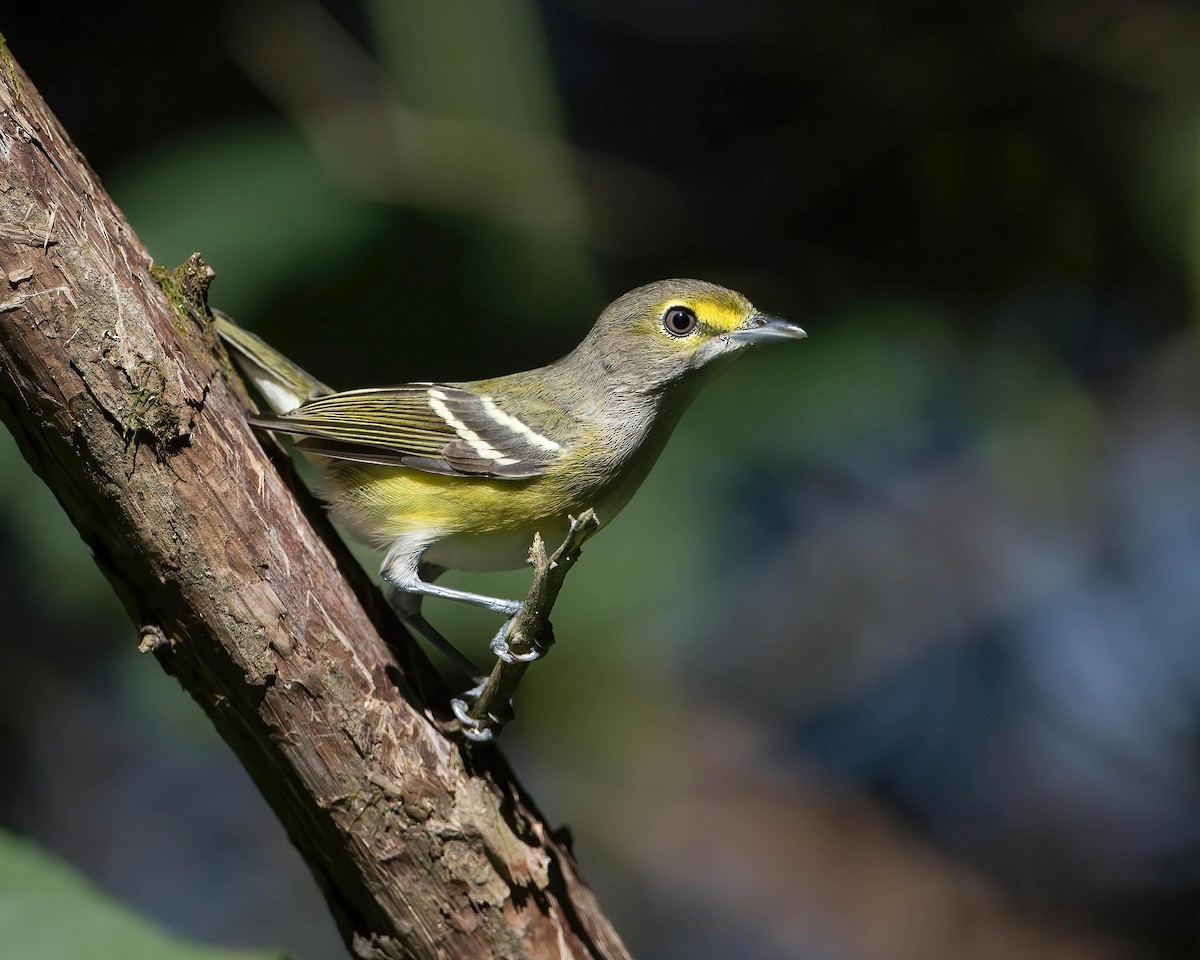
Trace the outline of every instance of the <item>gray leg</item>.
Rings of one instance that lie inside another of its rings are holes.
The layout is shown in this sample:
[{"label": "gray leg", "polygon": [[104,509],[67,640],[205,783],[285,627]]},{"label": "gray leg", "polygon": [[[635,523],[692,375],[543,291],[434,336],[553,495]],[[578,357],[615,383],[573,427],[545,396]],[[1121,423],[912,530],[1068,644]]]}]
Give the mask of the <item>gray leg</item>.
[{"label": "gray leg", "polygon": [[386,585],[385,593],[390,604],[401,621],[414,629],[422,635],[470,677],[475,679],[483,675],[475,663],[453,645],[435,628],[426,620],[420,611],[421,596],[417,594],[405,593],[390,583]]},{"label": "gray leg", "polygon": [[417,541],[411,542],[401,540],[396,542],[385,557],[380,573],[386,581],[404,593],[431,596],[472,604],[509,618],[514,617],[521,608],[521,602],[440,586],[422,579],[420,575],[420,555],[429,543]]},{"label": "gray leg", "polygon": [[511,651],[507,638],[513,619],[522,609],[523,603],[434,585],[432,581],[445,570],[421,562],[420,558],[429,542],[414,539],[395,542],[384,559],[381,573],[388,586],[388,597],[399,617],[427,638],[455,663],[463,667],[473,679],[479,680],[477,685],[451,702],[454,712],[461,722],[464,736],[479,743],[490,740],[511,715],[503,717],[490,716],[483,720],[473,720],[468,714],[469,706],[479,695],[487,681],[474,664],[443,637],[419,612],[423,596],[433,596],[469,603],[503,615],[507,618],[491,643],[491,649],[498,658],[509,663],[531,661],[540,657],[543,651],[536,649],[520,657]]},{"label": "gray leg", "polygon": [[521,602],[488,596],[471,592],[440,586],[420,580],[414,573],[412,579],[391,579],[387,572],[383,576],[395,586],[405,592],[447,599],[471,604],[510,618],[516,615],[521,610]]}]

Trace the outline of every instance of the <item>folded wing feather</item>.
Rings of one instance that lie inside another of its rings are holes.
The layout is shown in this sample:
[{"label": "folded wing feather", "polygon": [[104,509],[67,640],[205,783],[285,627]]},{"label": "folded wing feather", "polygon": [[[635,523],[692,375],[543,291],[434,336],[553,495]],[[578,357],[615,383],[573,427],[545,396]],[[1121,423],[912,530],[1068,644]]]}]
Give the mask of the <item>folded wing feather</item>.
[{"label": "folded wing feather", "polygon": [[319,397],[284,415],[251,417],[255,426],[303,437],[298,446],[308,453],[361,462],[403,466],[439,474],[517,479],[533,477],[546,472],[562,451],[560,444],[528,424],[530,403],[524,403],[525,420],[490,396],[452,385],[430,383],[342,392]]}]

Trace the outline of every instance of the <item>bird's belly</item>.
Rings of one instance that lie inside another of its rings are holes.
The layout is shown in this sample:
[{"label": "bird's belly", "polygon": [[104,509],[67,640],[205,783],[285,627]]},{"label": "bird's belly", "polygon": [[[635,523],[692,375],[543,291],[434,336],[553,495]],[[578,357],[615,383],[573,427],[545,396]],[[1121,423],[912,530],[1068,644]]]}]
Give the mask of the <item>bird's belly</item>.
[{"label": "bird's belly", "polygon": [[588,464],[573,465],[555,474],[518,481],[487,478],[470,478],[426,473],[405,468],[332,461],[323,464],[320,489],[335,518],[363,541],[390,548],[399,541],[425,545],[420,555],[423,562],[449,569],[491,571],[520,568],[526,564],[534,533],[540,533],[550,553],[563,542],[570,518],[592,507],[603,527],[610,522],[635,492],[662,446],[659,439],[631,470],[628,464],[606,464],[599,470]]},{"label": "bird's belly", "polygon": [[535,529],[517,531],[482,533],[458,533],[447,536],[430,545],[421,556],[423,562],[450,569],[476,571],[496,571],[520,568],[527,563],[535,532],[542,535],[548,552],[552,552],[565,538],[567,527],[565,522],[556,519],[547,521]]},{"label": "bird's belly", "polygon": [[535,533],[542,537],[548,554],[553,552],[565,540],[571,517],[591,507],[595,512],[601,528],[607,525],[626,504],[636,490],[641,478],[636,476],[618,477],[617,482],[597,487],[588,495],[577,495],[574,503],[561,503],[557,512],[530,522],[515,530],[497,530],[477,533],[459,532],[444,536],[425,550],[422,556],[423,561],[450,569],[484,571],[515,569],[526,565]]}]

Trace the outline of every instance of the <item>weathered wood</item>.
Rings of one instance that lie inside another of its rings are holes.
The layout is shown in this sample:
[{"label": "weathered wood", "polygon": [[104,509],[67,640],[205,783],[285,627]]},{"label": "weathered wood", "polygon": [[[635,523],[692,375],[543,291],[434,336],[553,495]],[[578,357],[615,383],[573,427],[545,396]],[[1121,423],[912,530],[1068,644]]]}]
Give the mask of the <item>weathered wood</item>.
[{"label": "weathered wood", "polygon": [[212,273],[196,257],[160,286],[133,232],[8,51],[0,49],[0,415],[73,521],[141,631],[142,645],[197,699],[259,785],[320,882],[347,941],[361,958],[626,957],[626,952],[563,849],[492,747],[465,752],[439,730],[447,699],[431,669],[384,610],[383,603],[297,482],[285,457],[250,431],[229,365],[196,310]]}]

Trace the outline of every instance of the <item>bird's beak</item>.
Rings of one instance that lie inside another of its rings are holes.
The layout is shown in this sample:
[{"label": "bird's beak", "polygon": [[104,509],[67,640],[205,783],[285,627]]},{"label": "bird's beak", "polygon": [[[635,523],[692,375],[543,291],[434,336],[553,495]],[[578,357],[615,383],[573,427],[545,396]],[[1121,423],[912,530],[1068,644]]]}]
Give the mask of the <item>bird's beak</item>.
[{"label": "bird's beak", "polygon": [[769,342],[784,339],[801,339],[808,335],[800,326],[778,317],[760,313],[755,313],[744,322],[741,327],[731,333],[730,337],[744,343],[756,343]]}]

